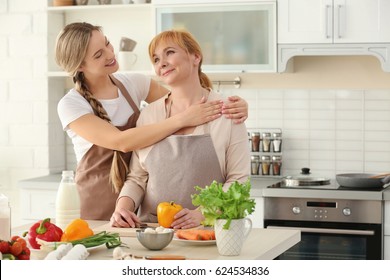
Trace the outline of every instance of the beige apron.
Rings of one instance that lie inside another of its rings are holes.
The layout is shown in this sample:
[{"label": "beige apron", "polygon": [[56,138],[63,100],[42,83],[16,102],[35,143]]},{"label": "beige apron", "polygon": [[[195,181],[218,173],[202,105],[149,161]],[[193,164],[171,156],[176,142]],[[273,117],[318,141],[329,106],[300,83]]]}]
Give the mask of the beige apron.
[{"label": "beige apron", "polygon": [[[83,157],[77,167],[75,178],[80,197],[81,211],[81,218],[95,220],[109,220],[114,211],[118,194],[115,194],[109,181],[109,175],[112,163],[113,155],[113,150],[93,145]],[[138,108],[121,82],[111,76],[111,80],[119,89],[131,107],[134,111],[124,126],[118,126],[116,127],[122,131],[136,126],[136,123],[140,113]],[[131,152],[121,154],[127,164],[130,162]]]},{"label": "beige apron", "polygon": [[159,203],[174,201],[189,209],[196,209],[192,204],[191,195],[195,193],[194,186],[198,186],[203,187],[211,184],[213,180],[224,183],[226,179],[222,174],[219,162],[209,131],[209,124],[205,124],[205,135],[173,135],[168,137],[154,145],[147,157],[145,161],[146,170],[148,170],[149,177],[145,194],[144,199],[138,210],[138,214],[142,222],[157,222],[156,210]]}]

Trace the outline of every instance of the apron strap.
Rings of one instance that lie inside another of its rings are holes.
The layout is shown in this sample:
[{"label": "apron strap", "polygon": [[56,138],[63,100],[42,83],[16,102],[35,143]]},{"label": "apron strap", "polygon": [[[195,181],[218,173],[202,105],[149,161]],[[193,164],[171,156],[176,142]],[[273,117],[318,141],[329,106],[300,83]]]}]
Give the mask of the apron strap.
[{"label": "apron strap", "polygon": [[139,108],[136,105],[128,92],[121,82],[112,75],[110,75],[110,78],[112,81],[119,89],[120,90],[135,113],[138,112],[139,112]]}]

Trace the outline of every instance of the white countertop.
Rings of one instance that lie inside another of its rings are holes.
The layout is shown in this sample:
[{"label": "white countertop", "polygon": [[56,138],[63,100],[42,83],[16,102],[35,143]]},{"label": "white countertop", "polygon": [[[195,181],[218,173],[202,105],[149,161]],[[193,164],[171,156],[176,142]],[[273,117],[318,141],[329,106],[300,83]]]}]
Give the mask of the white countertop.
[{"label": "white countertop", "polygon": [[[216,245],[205,245],[201,246],[193,245],[183,245],[183,242],[173,241],[163,250],[156,251],[152,251],[145,248],[140,244],[136,237],[121,236],[121,240],[129,247],[122,250],[137,256],[148,256],[165,254],[178,255],[182,255],[189,259],[200,259],[217,260],[221,259],[232,260],[272,260],[296,244],[301,241],[301,235],[299,230],[280,229],[263,229],[253,228],[245,241],[240,255],[236,256],[220,256]],[[113,259],[113,249],[107,249],[104,246],[90,251],[88,259],[97,260]],[[12,230],[12,235],[17,235],[27,230],[32,225],[20,226]],[[87,221],[92,229],[107,223],[109,221]]]}]

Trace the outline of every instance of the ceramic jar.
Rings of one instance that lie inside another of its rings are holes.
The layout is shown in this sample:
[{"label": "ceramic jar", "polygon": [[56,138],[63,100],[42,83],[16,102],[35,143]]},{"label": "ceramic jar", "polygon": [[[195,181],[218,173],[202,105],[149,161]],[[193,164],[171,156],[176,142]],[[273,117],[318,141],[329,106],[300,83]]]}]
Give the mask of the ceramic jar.
[{"label": "ceramic jar", "polygon": [[232,219],[229,230],[222,227],[226,224],[227,220],[223,219],[217,219],[214,226],[215,231],[217,248],[220,255],[229,256],[235,256],[240,254],[244,242],[248,236],[252,228],[252,221],[248,218],[241,219]]}]

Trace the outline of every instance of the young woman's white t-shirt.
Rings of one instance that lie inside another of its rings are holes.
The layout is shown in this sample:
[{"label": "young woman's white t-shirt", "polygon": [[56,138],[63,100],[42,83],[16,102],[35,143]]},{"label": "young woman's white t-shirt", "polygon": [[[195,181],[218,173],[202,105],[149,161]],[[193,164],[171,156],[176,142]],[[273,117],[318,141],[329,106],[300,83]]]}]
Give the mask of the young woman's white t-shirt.
[{"label": "young woman's white t-shirt", "polygon": [[[73,88],[59,101],[57,108],[58,114],[63,128],[67,133],[73,144],[77,162],[79,162],[93,144],[78,135],[70,129],[68,125],[82,116],[88,114],[94,114],[92,107],[84,97],[77,91]],[[141,101],[145,100],[148,94],[150,86],[151,78],[140,74],[131,74],[115,73],[114,77],[118,79],[124,86],[139,109]],[[126,124],[129,118],[134,112],[118,88],[118,98],[99,100],[106,111],[111,121],[114,126],[121,126]]]}]

